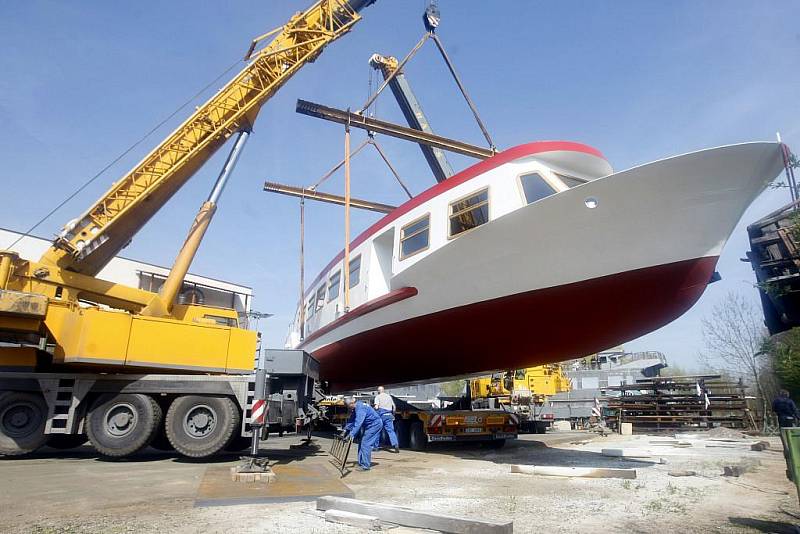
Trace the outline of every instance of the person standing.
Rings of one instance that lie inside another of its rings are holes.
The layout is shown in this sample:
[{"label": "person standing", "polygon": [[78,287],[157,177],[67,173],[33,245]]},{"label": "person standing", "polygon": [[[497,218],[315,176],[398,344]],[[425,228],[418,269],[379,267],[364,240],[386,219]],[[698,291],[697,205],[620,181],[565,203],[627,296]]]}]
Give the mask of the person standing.
[{"label": "person standing", "polygon": [[389,438],[390,444],[394,453],[399,453],[399,442],[394,427],[394,423],[395,417],[394,413],[396,408],[392,396],[386,393],[383,386],[378,386],[378,394],[374,399],[374,406],[381,418],[383,427]]},{"label": "person standing", "polygon": [[350,437],[354,438],[363,428],[363,434],[358,449],[358,469],[362,471],[367,471],[371,469],[371,457],[372,449],[379,440],[383,424],[380,416],[372,407],[365,403],[360,401],[357,402],[353,397],[345,397],[345,403],[348,409],[351,410],[351,415],[344,429],[345,434],[345,438]]},{"label": "person standing", "polygon": [[778,418],[779,428],[796,426],[796,419],[798,416],[798,411],[796,405],[789,395],[789,391],[782,389],[772,403],[772,409]]}]

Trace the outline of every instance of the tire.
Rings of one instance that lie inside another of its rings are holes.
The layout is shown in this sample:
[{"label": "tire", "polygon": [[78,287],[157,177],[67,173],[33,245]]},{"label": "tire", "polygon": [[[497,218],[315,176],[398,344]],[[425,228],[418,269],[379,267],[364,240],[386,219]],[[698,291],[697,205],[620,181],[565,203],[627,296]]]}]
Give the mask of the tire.
[{"label": "tire", "polygon": [[422,421],[415,421],[410,424],[409,441],[411,450],[418,451],[424,451],[427,446],[427,438],[424,432]]},{"label": "tire", "polygon": [[485,446],[490,449],[499,449],[503,448],[507,440],[503,439],[496,439],[486,442],[485,441]]},{"label": "tire", "polygon": [[48,438],[44,431],[48,411],[45,400],[40,394],[24,392],[5,392],[0,395],[0,455],[11,456],[18,456],[34,452],[45,444]]},{"label": "tire", "polygon": [[405,449],[409,448],[410,444],[409,426],[409,421],[402,419],[395,419],[395,431],[397,435],[399,447]]},{"label": "tire", "polygon": [[155,436],[162,419],[162,411],[155,399],[143,394],[103,394],[96,399],[89,411],[86,428],[89,439],[94,448],[102,455],[111,458],[121,458],[136,453],[150,444]]},{"label": "tire", "polygon": [[166,435],[164,424],[160,424],[157,430],[153,439],[150,443],[149,446],[159,451],[168,452],[174,451],[173,447]]},{"label": "tire", "polygon": [[177,452],[191,458],[202,458],[211,456],[224,449],[231,441],[241,424],[241,416],[235,403],[227,397],[215,397],[190,395],[178,397],[171,405],[167,413],[165,428],[170,442]]},{"label": "tire", "polygon": [[86,443],[88,439],[86,435],[80,434],[52,434],[48,436],[48,440],[46,444],[49,447],[60,450],[69,450],[81,446]]}]

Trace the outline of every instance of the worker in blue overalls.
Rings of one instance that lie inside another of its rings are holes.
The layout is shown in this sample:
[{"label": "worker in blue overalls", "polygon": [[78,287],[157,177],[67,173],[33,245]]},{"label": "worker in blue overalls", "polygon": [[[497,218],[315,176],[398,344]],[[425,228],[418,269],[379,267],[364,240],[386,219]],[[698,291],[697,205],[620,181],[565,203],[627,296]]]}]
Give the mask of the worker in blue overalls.
[{"label": "worker in blue overalls", "polygon": [[358,450],[358,469],[364,471],[371,469],[371,456],[372,450],[380,438],[383,425],[380,415],[369,405],[360,401],[356,402],[353,397],[345,397],[345,404],[351,412],[347,423],[344,429],[345,437],[355,437],[363,429],[363,433]]},{"label": "worker in blue overalls", "polygon": [[[374,399],[374,406],[376,410],[381,417],[384,430],[388,436],[392,452],[399,453],[399,445],[397,436],[394,427],[395,415],[394,417],[395,405],[392,396],[386,393],[383,386],[378,386],[378,393]],[[377,442],[376,447],[380,444]]]}]

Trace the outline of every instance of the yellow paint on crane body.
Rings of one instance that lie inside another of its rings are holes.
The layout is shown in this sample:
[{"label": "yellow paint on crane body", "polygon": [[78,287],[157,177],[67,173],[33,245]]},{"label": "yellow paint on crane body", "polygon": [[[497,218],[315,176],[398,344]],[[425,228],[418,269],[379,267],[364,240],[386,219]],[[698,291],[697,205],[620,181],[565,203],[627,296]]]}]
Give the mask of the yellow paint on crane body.
[{"label": "yellow paint on crane body", "polygon": [[[165,369],[181,372],[252,373],[257,347],[257,333],[241,328],[235,309],[174,304],[174,295],[180,287],[207,225],[204,218],[215,209],[205,204],[181,253],[167,291],[163,295],[95,278],[97,273],[131,240],[136,233],[234,133],[251,129],[261,106],[303,66],[315,59],[327,45],[347,33],[361,17],[346,0],[320,0],[306,11],[295,14],[286,25],[253,40],[243,69],[80,216],[65,227],[57,239],[38,261],[19,258],[16,254],[0,251],[0,340],[20,345],[0,349],[0,368],[33,366],[37,352],[49,351],[54,363],[118,372]],[[258,49],[263,39],[274,35],[273,41]]]}]

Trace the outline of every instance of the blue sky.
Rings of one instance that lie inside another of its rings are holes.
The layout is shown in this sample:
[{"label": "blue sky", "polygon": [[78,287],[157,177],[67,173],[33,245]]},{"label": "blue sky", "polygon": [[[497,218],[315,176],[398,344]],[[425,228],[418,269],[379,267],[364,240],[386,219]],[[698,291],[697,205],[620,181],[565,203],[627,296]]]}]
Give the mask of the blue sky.
[{"label": "blue sky", "polygon": [[[774,139],[776,130],[800,153],[800,54],[799,3],[794,1],[565,1],[561,2],[440,0],[443,21],[439,32],[499,148],[547,138],[585,142],[601,150],[617,170],[687,151],[736,142]],[[155,2],[73,2],[0,0],[0,145],[4,190],[0,226],[23,230],[244,54],[251,38],[281,24],[307,1]],[[326,50],[265,105],[192,271],[252,286],[256,291],[255,309],[277,315],[263,325],[268,345],[281,345],[297,299],[297,201],[261,192],[264,179],[309,186],[343,155],[342,128],[294,113],[294,100],[302,98],[340,107],[360,107],[366,98],[370,71],[366,61],[373,52],[403,56],[421,36],[424,0],[379,0],[350,34]],[[626,346],[630,350],[660,350],[683,367],[696,367],[696,353],[704,348],[699,321],[727,291],[737,291],[757,300],[749,265],[739,261],[748,247],[744,225],[789,200],[787,191],[767,191],[751,207],[729,241],[718,267],[724,280],[710,286],[698,304],[681,319]],[[124,256],[169,266],[200,203],[205,199],[228,150],[223,148],[134,239]],[[484,141],[433,47],[427,45],[405,71],[437,132],[479,144]],[[343,245],[343,213],[336,206],[310,205],[307,211],[307,270],[311,278]],[[83,210],[185,117],[182,113],[34,232],[48,237]],[[366,153],[353,162],[353,195],[398,204],[404,195],[374,154]],[[381,143],[413,192],[418,193],[434,183],[417,147],[384,137]],[[388,91],[377,103],[378,116],[401,123],[402,118]],[[353,236],[378,215],[355,213]],[[342,192],[341,175],[329,181],[326,191]],[[451,162],[459,170],[474,161],[453,155]]]}]

